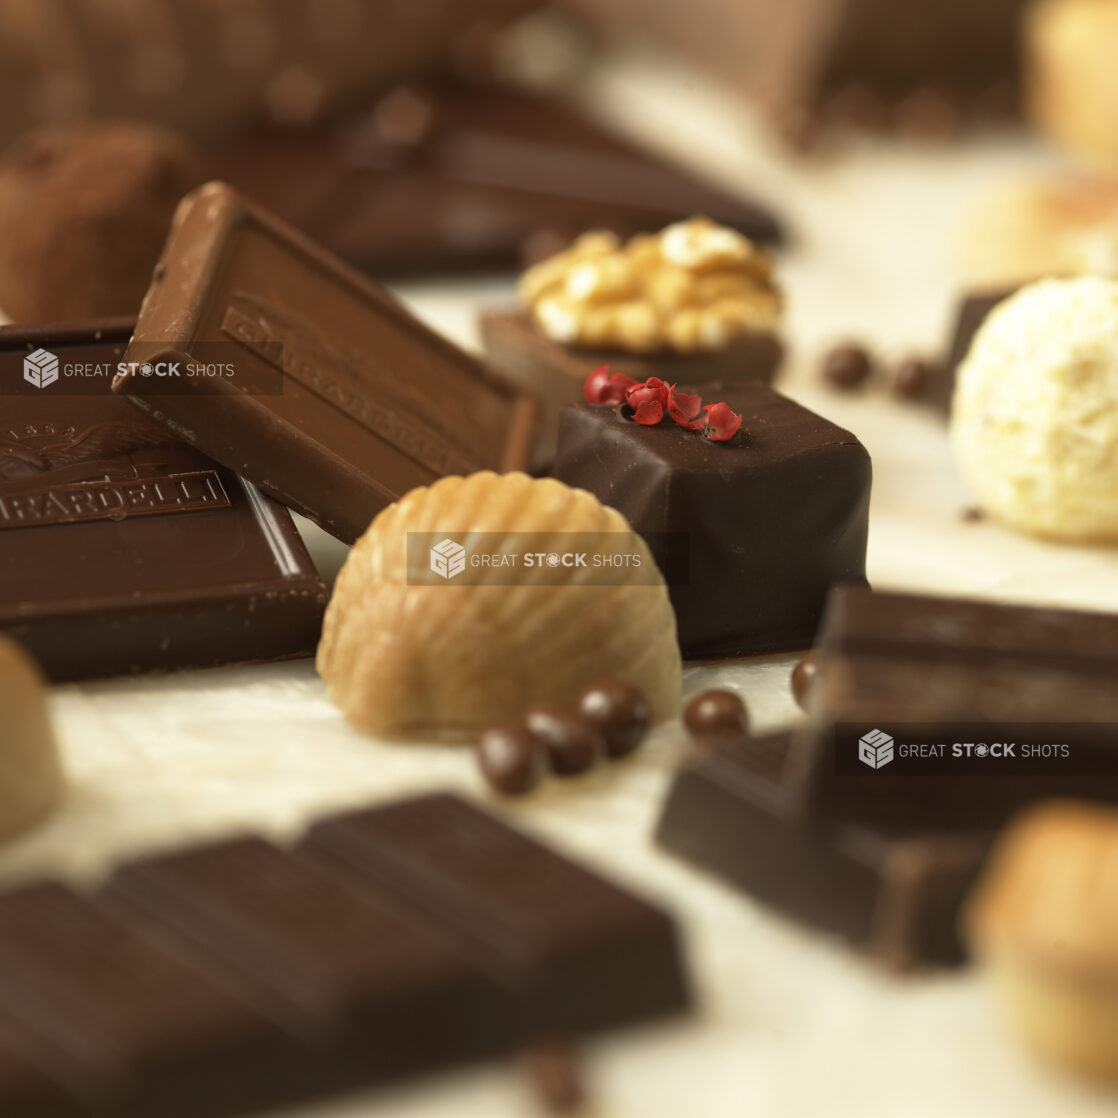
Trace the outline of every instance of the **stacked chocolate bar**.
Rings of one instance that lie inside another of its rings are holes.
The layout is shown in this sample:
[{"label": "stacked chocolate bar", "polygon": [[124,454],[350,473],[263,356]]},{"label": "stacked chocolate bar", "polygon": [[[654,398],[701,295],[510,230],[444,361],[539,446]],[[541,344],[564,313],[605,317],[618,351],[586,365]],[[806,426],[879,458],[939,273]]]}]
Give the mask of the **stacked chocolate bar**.
[{"label": "stacked chocolate bar", "polygon": [[451,796],[430,796],[322,821],[291,851],[251,837],[126,864],[91,896],[55,884],[34,885],[0,896],[0,1110],[16,1118],[120,1118],[234,1115],[386,1082],[479,1058],[506,1055],[556,1034],[571,1037],[683,1010],[689,997],[675,929],[669,916]]},{"label": "stacked chocolate bar", "polygon": [[1118,803],[1118,701],[1111,683],[1118,660],[1118,617],[1108,615],[873,592],[846,585],[833,592],[819,638],[809,724],[798,732],[741,742],[701,759],[679,772],[660,821],[656,839],[666,848],[724,877],[779,910],[859,945],[887,965],[899,969],[962,958],[958,911],[985,859],[995,832],[1012,813],[1038,800],[1061,796]]}]

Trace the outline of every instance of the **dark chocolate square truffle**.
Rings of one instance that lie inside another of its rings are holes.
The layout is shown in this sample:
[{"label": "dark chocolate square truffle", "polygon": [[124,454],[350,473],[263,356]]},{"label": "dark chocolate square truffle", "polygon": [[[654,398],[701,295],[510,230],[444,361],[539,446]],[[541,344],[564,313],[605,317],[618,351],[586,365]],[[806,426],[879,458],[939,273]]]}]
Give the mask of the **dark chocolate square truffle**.
[{"label": "dark chocolate square truffle", "polygon": [[705,402],[725,401],[744,416],[740,431],[727,443],[715,443],[666,419],[656,426],[636,425],[625,406],[569,406],[562,417],[555,476],[566,484],[586,489],[623,514],[639,534],[681,533],[686,536],[689,559],[686,583],[667,572],[684,657],[697,658],[768,653],[811,646],[829,588],[840,582],[864,582],[871,471],[869,455],[855,436],[760,383],[703,387]]}]

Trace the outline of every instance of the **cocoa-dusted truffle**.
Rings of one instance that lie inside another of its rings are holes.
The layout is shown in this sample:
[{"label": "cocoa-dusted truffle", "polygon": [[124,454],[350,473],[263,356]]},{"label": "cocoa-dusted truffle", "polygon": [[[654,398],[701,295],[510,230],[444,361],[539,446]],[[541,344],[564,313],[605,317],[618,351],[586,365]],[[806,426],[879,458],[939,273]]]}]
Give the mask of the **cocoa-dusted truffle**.
[{"label": "cocoa-dusted truffle", "polygon": [[206,177],[201,157],[179,135],[157,128],[124,121],[42,127],[26,134],[8,149],[0,162],[0,309],[16,321],[66,320],[137,313],[179,199]]}]

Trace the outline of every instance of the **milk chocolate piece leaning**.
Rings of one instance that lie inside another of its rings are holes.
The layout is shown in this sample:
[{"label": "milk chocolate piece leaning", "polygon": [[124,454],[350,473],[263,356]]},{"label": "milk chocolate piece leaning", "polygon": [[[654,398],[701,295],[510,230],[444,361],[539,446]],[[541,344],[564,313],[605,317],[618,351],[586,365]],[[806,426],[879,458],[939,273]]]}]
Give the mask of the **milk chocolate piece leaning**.
[{"label": "milk chocolate piece leaning", "polygon": [[761,203],[737,192],[731,195],[611,132],[557,98],[500,82],[445,80],[411,83],[387,91],[369,106],[325,127],[260,130],[214,153],[218,175],[337,254],[377,277],[437,271],[519,266],[542,251],[553,251],[589,228],[608,228],[623,236],[658,229],[684,215],[702,213],[759,243],[772,244],[783,237],[779,221]]},{"label": "milk chocolate piece leaning", "polygon": [[51,883],[0,895],[0,1101],[20,1100],[19,1118],[71,1118],[71,1108],[91,1118],[220,1118],[384,1082],[469,1059],[510,1053],[561,1030],[583,1032],[685,1008],[687,993],[674,926],[666,915],[453,797],[437,795],[320,823],[302,856],[249,837],[128,863],[88,898]]},{"label": "milk chocolate piece leaning", "polygon": [[418,321],[390,295],[221,183],[211,183],[183,199],[126,354],[131,363],[233,364],[234,376],[217,381],[201,377],[155,378],[133,371],[119,376],[113,386],[185,439],[347,543],[360,537],[376,513],[409,490],[445,475],[521,468],[529,460],[535,403]]},{"label": "milk chocolate piece leaning", "polygon": [[336,867],[361,889],[374,889],[396,898],[457,938],[490,973],[513,989],[531,1011],[527,1022],[536,1033],[578,1033],[680,1010],[690,1000],[675,929],[667,915],[452,796],[436,795],[331,820],[314,827],[300,849],[306,854]]},{"label": "milk chocolate piece leaning", "polygon": [[210,969],[311,1046],[325,1051],[338,1077],[367,1085],[468,1058],[496,1054],[514,1042],[514,1000],[485,974],[453,940],[372,892],[362,895],[312,863],[258,839],[247,838],[131,863],[117,872],[101,895],[119,916],[166,939],[198,966]]},{"label": "milk chocolate piece leaning", "polygon": [[853,585],[834,590],[820,631],[809,721],[789,757],[789,774],[802,791],[807,816],[890,822],[941,829],[997,826],[1014,811],[1035,800],[1061,795],[1118,802],[1118,694],[1113,685],[1118,666],[1118,615],[870,591]]},{"label": "milk chocolate piece leaning", "polygon": [[613,371],[642,382],[653,375],[669,383],[700,385],[706,382],[754,380],[771,383],[783,357],[783,344],[775,333],[768,332],[741,336],[720,350],[690,353],[637,354],[614,350],[576,348],[551,340],[537,326],[527,311],[483,311],[479,321],[483,349],[492,366],[540,397],[540,416],[537,464],[546,464],[554,459],[557,432],[564,407],[585,400],[583,388],[587,376],[604,363]]},{"label": "milk chocolate piece leaning", "polygon": [[957,913],[981,866],[992,837],[981,833],[928,835],[909,828],[889,828],[857,822],[829,825],[800,819],[795,790],[784,770],[791,735],[784,733],[751,740],[707,754],[683,768],[675,778],[657,828],[656,841],[669,851],[715,874],[783,914],[855,944],[884,965],[895,970],[960,961],[964,955],[957,929]]},{"label": "milk chocolate piece leaning", "polygon": [[950,414],[958,368],[966,358],[975,336],[994,307],[1014,293],[1015,288],[1002,290],[967,294],[961,300],[958,307],[954,328],[946,360],[933,380],[925,397],[936,409],[946,415]]},{"label": "milk chocolate piece leaning", "polygon": [[685,533],[689,540],[689,573],[685,581],[674,585],[672,571],[667,574],[683,655],[692,658],[774,652],[811,646],[829,588],[842,581],[864,581],[871,466],[869,456],[856,437],[762,384],[701,385],[704,404],[724,400],[744,417],[739,433],[726,443],[714,443],[666,418],[657,426],[641,426],[628,418],[628,408],[582,404],[567,408],[562,419],[554,476],[567,484],[586,489],[622,513],[638,533]]},{"label": "milk chocolate piece leaning", "polygon": [[[132,319],[0,330],[0,631],[27,647],[53,681],[312,656],[320,633],[325,591],[288,512],[245,481],[182,443],[168,430],[108,391],[132,329]],[[77,365],[97,367],[84,376],[69,375]]]}]

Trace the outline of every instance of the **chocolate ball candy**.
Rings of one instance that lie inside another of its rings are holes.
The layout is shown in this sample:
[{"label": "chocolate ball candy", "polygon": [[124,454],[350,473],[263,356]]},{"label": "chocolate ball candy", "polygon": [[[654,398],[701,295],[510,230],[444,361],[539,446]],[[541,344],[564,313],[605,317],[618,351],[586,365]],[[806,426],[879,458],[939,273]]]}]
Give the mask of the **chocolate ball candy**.
[{"label": "chocolate ball candy", "polygon": [[476,752],[479,768],[483,776],[494,790],[504,795],[517,796],[527,794],[536,788],[547,774],[547,752],[543,743],[531,733],[524,724],[494,727],[483,732],[477,743]]},{"label": "chocolate ball candy", "polygon": [[825,354],[822,364],[822,375],[832,386],[846,390],[857,388],[866,381],[872,370],[872,361],[865,348],[854,344],[845,344],[833,348]]},{"label": "chocolate ball candy", "polygon": [[720,741],[739,740],[748,736],[749,724],[748,713],[744,704],[736,693],[726,690],[710,690],[696,696],[688,702],[684,712],[684,723],[693,736],[700,738],[714,738]]},{"label": "chocolate ball candy", "polygon": [[647,735],[651,721],[650,707],[640,690],[631,684],[612,678],[602,680],[590,685],[580,694],[577,704],[580,714],[598,728],[604,740],[606,753],[610,758],[617,759],[628,755],[637,749]]},{"label": "chocolate ball candy", "polygon": [[813,651],[807,655],[796,664],[791,677],[791,689],[796,702],[801,708],[806,710],[810,691],[817,674],[817,665],[815,655]]},{"label": "chocolate ball candy", "polygon": [[530,710],[525,717],[526,729],[544,746],[552,771],[558,776],[572,776],[586,772],[604,756],[606,749],[604,738],[596,725],[575,711],[555,706],[542,706]]},{"label": "chocolate ball candy", "polygon": [[933,363],[918,357],[909,357],[897,364],[892,373],[892,389],[895,395],[904,398],[916,399],[922,397],[938,373],[938,369]]}]

